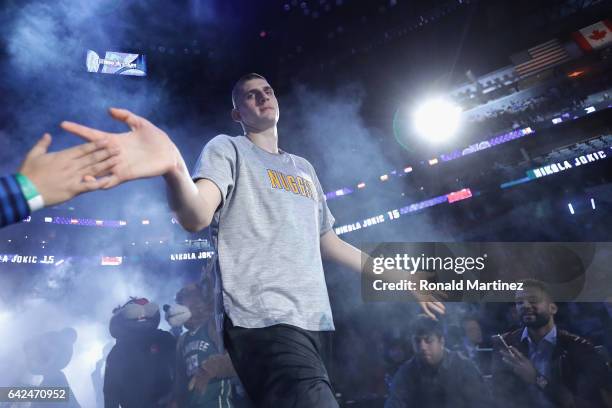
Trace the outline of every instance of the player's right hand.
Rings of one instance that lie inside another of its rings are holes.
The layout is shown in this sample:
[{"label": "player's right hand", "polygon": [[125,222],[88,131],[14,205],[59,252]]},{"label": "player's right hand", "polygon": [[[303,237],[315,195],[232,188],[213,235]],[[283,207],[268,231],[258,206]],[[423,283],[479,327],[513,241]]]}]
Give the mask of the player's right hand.
[{"label": "player's right hand", "polygon": [[105,174],[99,174],[95,176],[108,175],[108,182],[104,188],[109,188],[130,180],[164,175],[179,167],[180,159],[180,153],[167,134],[146,119],[124,109],[111,108],[109,112],[113,118],[125,123],[130,127],[130,131],[122,133],[111,133],[91,128],[72,122],[65,121],[60,124],[63,129],[88,141],[96,141],[102,139],[108,139],[108,147],[118,150],[117,163]]}]

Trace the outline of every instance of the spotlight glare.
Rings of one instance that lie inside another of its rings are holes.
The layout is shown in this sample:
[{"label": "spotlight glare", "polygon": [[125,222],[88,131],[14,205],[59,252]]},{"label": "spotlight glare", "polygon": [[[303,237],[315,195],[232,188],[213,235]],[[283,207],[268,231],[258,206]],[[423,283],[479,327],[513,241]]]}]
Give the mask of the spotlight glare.
[{"label": "spotlight glare", "polygon": [[590,200],[593,211],[594,209],[595,211],[596,207],[595,203],[594,198],[591,198]]},{"label": "spotlight glare", "polygon": [[418,135],[429,142],[437,144],[445,141],[451,138],[456,132],[460,124],[461,114],[461,108],[449,101],[442,98],[436,98],[427,101],[415,110],[413,116],[414,128]]},{"label": "spotlight glare", "polygon": [[568,207],[571,214],[574,215],[575,213],[574,209],[571,203],[568,203]]}]

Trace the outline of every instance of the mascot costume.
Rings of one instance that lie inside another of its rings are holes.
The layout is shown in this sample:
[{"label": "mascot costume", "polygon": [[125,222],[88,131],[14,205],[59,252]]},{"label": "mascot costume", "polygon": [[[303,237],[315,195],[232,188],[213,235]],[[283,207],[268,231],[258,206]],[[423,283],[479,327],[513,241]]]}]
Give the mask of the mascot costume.
[{"label": "mascot costume", "polygon": [[166,320],[174,328],[183,326],[188,330],[179,337],[177,348],[176,363],[177,368],[172,408],[204,408],[221,407],[225,408],[250,407],[231,362],[228,354],[222,351],[222,344],[220,336],[216,329],[214,317],[214,304],[212,292],[204,280],[203,285],[197,284],[190,284],[180,290],[176,296],[177,305],[169,306],[164,306]]},{"label": "mascot costume", "polygon": [[[72,328],[66,328],[60,331],[53,331],[44,333],[25,342],[23,347],[25,353],[27,366],[31,374],[36,375],[42,375],[42,380],[38,387],[70,387],[66,377],[62,370],[68,365],[72,358],[74,345],[77,338],[77,332]],[[68,402],[47,402],[31,403],[30,408],[39,407],[51,408],[53,407],[76,408],[80,408],[79,403],[70,389]]]},{"label": "mascot costume", "polygon": [[115,345],[108,355],[104,377],[104,394],[105,408],[151,408],[167,406],[171,396],[174,372],[176,341],[170,333],[157,329],[160,322],[160,314],[158,306],[144,298],[131,298],[126,304],[114,310],[110,323],[110,334],[117,340]]}]

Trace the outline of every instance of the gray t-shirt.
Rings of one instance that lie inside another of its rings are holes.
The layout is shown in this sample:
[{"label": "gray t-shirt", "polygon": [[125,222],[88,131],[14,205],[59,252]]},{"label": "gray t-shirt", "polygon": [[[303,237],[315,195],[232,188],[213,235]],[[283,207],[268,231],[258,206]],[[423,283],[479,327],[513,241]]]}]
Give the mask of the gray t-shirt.
[{"label": "gray t-shirt", "polygon": [[333,323],[320,252],[320,237],[333,228],[334,219],[327,206],[324,194],[312,165],[304,158],[281,151],[277,154],[270,153],[254,144],[245,136],[218,135],[206,144],[197,162],[193,176],[194,180],[205,178],[215,183],[221,192],[222,202],[215,214],[210,227],[212,240],[217,250],[224,306],[225,311],[235,326],[254,328],[284,323],[315,331],[334,330]]}]

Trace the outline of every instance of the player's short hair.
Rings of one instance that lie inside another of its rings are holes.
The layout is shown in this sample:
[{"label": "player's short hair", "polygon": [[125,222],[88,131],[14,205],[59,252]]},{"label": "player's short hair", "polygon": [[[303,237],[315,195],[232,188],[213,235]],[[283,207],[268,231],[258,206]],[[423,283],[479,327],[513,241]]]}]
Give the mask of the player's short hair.
[{"label": "player's short hair", "polygon": [[262,79],[267,81],[267,79],[261,75],[256,73],[249,73],[245,75],[244,75],[234,84],[231,95],[232,97],[232,103],[234,108],[236,107],[236,103],[238,98],[238,92],[241,86],[246,82],[253,79]]},{"label": "player's short hair", "polygon": [[439,338],[444,338],[444,331],[442,325],[439,321],[435,320],[430,317],[426,315],[420,315],[411,323],[411,336],[424,336],[435,335]]}]

